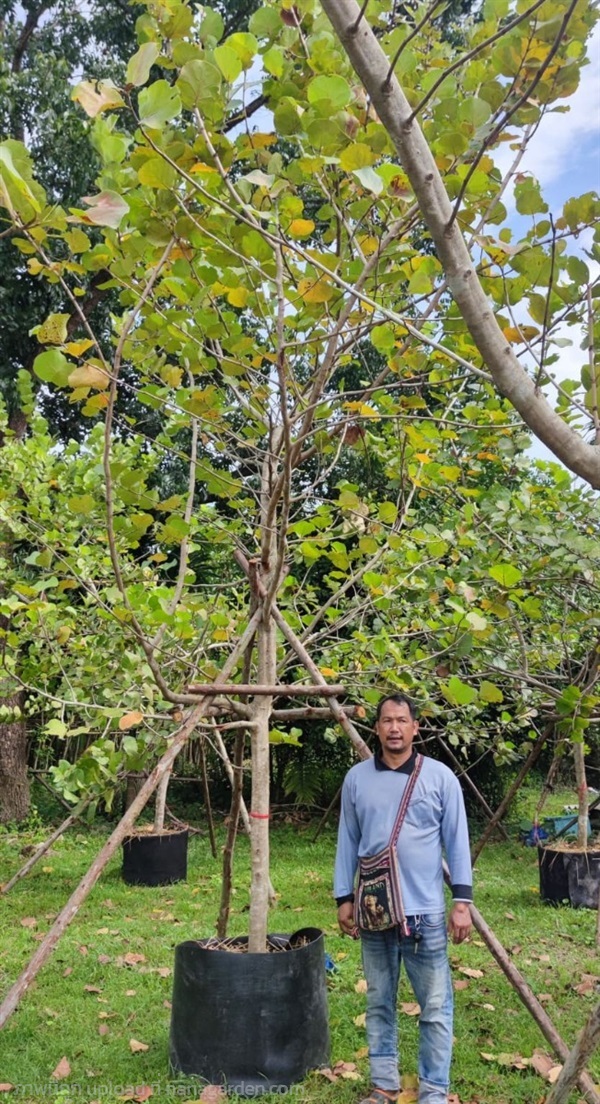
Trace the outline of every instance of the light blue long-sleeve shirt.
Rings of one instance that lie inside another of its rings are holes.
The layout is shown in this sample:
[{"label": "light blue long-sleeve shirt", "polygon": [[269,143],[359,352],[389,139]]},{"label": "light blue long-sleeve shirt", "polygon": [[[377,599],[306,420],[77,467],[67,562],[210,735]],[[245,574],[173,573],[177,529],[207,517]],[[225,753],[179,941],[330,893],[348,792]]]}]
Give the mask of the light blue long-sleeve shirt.
[{"label": "light blue long-sleeve shirt", "polygon": [[[399,837],[397,848],[401,887],[406,915],[420,915],[445,910],[442,859],[445,852],[450,872],[453,899],[472,900],[472,879],[467,822],[462,793],[458,780],[448,767],[425,756]],[[388,845],[398,808],[414,762],[414,752],[411,760],[396,770],[390,769],[378,758],[369,759],[353,766],[344,779],[334,879],[334,895],[338,902],[352,898],[359,858],[372,856]]]}]

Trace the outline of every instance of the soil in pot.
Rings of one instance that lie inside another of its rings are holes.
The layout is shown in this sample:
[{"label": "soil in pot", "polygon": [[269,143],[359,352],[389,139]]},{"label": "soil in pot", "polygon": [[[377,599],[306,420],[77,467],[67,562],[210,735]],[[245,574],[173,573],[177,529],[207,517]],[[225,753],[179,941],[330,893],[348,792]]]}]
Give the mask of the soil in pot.
[{"label": "soil in pot", "polygon": [[285,1093],[291,1085],[303,1079],[308,1070],[329,1064],[329,1037],[324,942],[322,931],[310,927],[288,936],[280,934],[268,936],[270,954],[249,954],[246,939],[189,941],[176,946],[170,1045],[170,1062],[175,1071],[197,1075],[214,1084],[220,1084],[242,1096],[256,1097],[266,1092]]},{"label": "soil in pot", "polygon": [[572,844],[555,842],[538,849],[541,900],[557,904],[565,902],[575,907],[598,908],[600,895],[600,843],[591,843],[585,851],[578,849]]},{"label": "soil in pot", "polygon": [[154,886],[170,884],[187,879],[187,851],[189,834],[187,830],[165,831],[158,834],[153,832],[151,825],[148,831],[141,831],[125,839],[122,846],[123,856],[122,876],[126,884]]}]

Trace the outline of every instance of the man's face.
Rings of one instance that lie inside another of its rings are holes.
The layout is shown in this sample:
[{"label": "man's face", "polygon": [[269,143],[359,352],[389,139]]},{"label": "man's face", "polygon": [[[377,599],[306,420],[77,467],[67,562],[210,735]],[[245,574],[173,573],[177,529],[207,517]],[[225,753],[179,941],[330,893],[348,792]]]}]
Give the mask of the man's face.
[{"label": "man's face", "polygon": [[408,706],[404,703],[400,704],[393,701],[386,701],[382,706],[380,716],[374,728],[381,744],[383,760],[392,759],[400,764],[408,759],[412,751],[412,744],[419,727],[418,722],[412,718]]}]

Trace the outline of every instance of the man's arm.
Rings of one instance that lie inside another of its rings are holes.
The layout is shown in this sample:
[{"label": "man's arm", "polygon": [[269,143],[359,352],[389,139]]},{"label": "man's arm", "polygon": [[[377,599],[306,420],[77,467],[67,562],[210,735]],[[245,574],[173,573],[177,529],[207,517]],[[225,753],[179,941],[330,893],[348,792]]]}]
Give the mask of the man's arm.
[{"label": "man's arm", "polygon": [[448,931],[453,942],[460,943],[467,939],[472,929],[472,922],[469,904],[472,899],[472,872],[467,821],[462,791],[456,777],[451,774],[446,792],[442,828],[442,840],[449,864],[453,901],[448,920]]},{"label": "man's arm", "polygon": [[360,831],[351,791],[351,784],[347,775],[342,789],[341,812],[339,824],[334,876],[334,894],[338,907],[338,922],[342,933],[354,936],[355,932],[354,913],[354,882],[358,861],[358,848],[360,837]]}]

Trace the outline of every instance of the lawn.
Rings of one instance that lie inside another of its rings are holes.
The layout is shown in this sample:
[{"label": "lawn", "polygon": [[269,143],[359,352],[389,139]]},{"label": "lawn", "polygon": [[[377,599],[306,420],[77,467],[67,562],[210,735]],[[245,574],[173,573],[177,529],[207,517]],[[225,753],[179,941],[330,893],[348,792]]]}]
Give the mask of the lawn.
[{"label": "lawn", "polygon": [[[5,1097],[23,1104],[91,1104],[150,1098],[139,1086],[149,1086],[155,1100],[199,1101],[203,1089],[197,1081],[173,1077],[168,1071],[168,1040],[174,945],[213,934],[219,904],[220,870],[204,834],[191,840],[187,883],[156,889],[127,887],[120,878],[120,856],[115,857],[0,1035],[0,1083],[15,1086]],[[476,904],[539,998],[569,1046],[598,998],[583,975],[600,975],[595,939],[596,917],[592,911],[547,907],[539,901],[536,852],[515,842],[488,844],[477,865]],[[327,950],[336,968],[329,974],[332,1063],[352,1063],[333,1082],[317,1072],[286,1095],[291,1104],[354,1104],[368,1084],[359,946],[338,934],[330,888],[335,839],[334,827],[326,829],[315,845],[314,826],[275,825],[272,835],[272,878],[279,897],[269,929],[290,932],[309,925],[325,929]],[[551,1053],[540,1031],[476,934],[469,943],[451,950],[456,1002],[453,1090],[461,1104],[534,1104],[543,1099],[547,1086],[542,1076],[518,1060],[531,1058],[535,1050]],[[103,829],[76,830],[58,842],[32,873],[1,900],[0,991],[5,992],[21,971],[106,837]],[[247,932],[249,842],[239,838],[231,935]],[[404,1073],[415,1075],[417,1026],[410,991],[404,982],[398,999]],[[0,835],[0,868],[3,882],[24,862],[23,852],[43,835],[5,832]],[[282,1098],[271,1093],[265,1104]],[[592,1072],[600,1081],[600,1063]]]}]

